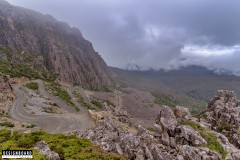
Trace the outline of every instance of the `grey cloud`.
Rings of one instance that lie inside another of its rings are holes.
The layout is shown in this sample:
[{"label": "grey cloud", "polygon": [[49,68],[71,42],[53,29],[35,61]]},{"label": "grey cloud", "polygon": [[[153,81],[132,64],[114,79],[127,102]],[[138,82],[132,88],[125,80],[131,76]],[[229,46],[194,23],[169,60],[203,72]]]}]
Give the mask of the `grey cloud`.
[{"label": "grey cloud", "polygon": [[[236,69],[230,65],[236,58],[240,58],[238,52],[227,58],[216,56],[210,60],[205,57],[198,57],[194,55],[189,57],[183,57],[181,51],[186,45],[213,46],[233,46],[240,43],[240,21],[238,20],[240,16],[240,1],[236,0],[232,0],[228,1],[224,0],[173,0],[169,1],[163,0],[118,0],[114,1],[110,0],[71,0],[67,1],[61,0],[36,0],[32,1],[22,0],[9,0],[11,3],[40,11],[44,13],[48,13],[59,19],[67,22],[74,26],[79,27],[85,37],[92,42],[95,48],[103,57],[109,66],[124,67],[128,64],[136,64],[145,68],[151,67],[156,69],[161,68],[166,68],[177,67],[181,65],[200,64],[209,67],[213,66],[230,68],[235,71]],[[183,58],[188,59],[184,63],[179,59]]]}]

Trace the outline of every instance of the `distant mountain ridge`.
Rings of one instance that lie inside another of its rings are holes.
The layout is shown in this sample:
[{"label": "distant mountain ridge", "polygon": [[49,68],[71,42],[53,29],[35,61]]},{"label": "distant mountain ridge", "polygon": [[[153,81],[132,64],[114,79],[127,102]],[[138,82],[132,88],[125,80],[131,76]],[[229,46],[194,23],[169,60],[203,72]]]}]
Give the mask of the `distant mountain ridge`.
[{"label": "distant mountain ridge", "polygon": [[171,69],[167,70],[163,69],[159,69],[159,70],[151,68],[146,70],[142,70],[141,67],[141,66],[136,65],[132,65],[128,64],[126,68],[126,70],[136,72],[145,73],[152,74],[150,73],[157,74],[155,73],[162,74],[179,74],[179,73],[183,74],[187,74],[204,75],[210,75],[215,76],[219,75],[228,76],[232,76],[236,75],[232,72],[226,69],[222,68],[216,68],[208,69],[207,67],[195,65],[183,66],[179,67],[181,68],[175,69]]},{"label": "distant mountain ridge", "polygon": [[20,64],[28,64],[35,68],[41,69],[50,72],[56,73],[61,82],[79,85],[89,88],[99,89],[110,85],[111,83],[107,66],[103,59],[101,57],[93,48],[92,44],[88,41],[84,39],[79,29],[70,27],[68,24],[58,21],[51,16],[42,14],[28,9],[14,6],[3,0],[0,0],[0,60]]}]

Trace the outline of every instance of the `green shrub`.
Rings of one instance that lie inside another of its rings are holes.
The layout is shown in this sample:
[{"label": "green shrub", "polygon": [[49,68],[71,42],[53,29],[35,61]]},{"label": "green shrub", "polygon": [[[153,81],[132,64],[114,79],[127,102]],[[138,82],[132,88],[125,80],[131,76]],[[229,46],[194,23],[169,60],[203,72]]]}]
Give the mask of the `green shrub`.
[{"label": "green shrub", "polygon": [[101,102],[100,101],[96,99],[92,99],[91,102],[93,104],[99,108],[101,109],[103,107]]},{"label": "green shrub", "polygon": [[60,98],[66,102],[67,104],[72,106],[76,111],[80,111],[80,110],[72,101],[70,96],[67,92],[67,91],[62,88],[61,85],[56,82],[49,82],[45,83],[46,87],[49,92],[55,96],[59,97]]},{"label": "green shrub", "polygon": [[4,121],[5,122],[1,122],[0,125],[1,126],[10,127],[11,128],[15,126],[12,122]]},{"label": "green shrub", "polygon": [[218,124],[216,131],[221,133],[223,130],[230,131],[234,128],[234,126],[230,124],[222,122],[223,123]]},{"label": "green shrub", "polygon": [[208,147],[208,148],[217,152],[221,155],[223,159],[225,158],[228,152],[224,150],[223,146],[218,142],[216,135],[211,132],[207,130],[203,127],[196,123],[190,120],[188,120],[182,119],[182,124],[187,125],[191,127],[195,130],[199,132],[202,137],[207,141],[207,144],[202,146],[204,147]]},{"label": "green shrub", "polygon": [[106,105],[112,105],[110,106],[116,107],[116,105],[109,100],[103,100],[108,104]]},{"label": "green shrub", "polygon": [[4,129],[5,130],[0,130],[0,143],[2,143],[10,139],[11,133],[11,131]]},{"label": "green shrub", "polygon": [[31,124],[26,127],[27,128],[33,128],[37,126],[35,124]]},{"label": "green shrub", "polygon": [[38,90],[39,86],[38,87],[38,83],[34,82],[30,82],[26,84],[25,87],[26,87],[33,90]]},{"label": "green shrub", "polygon": [[36,69],[30,66],[31,65],[23,64],[16,64],[6,61],[0,61],[0,72],[11,77],[26,77],[32,79],[40,79],[50,81],[54,81],[57,77],[54,73],[50,72],[46,73],[45,71],[38,69]]},{"label": "green shrub", "polygon": [[146,129],[152,132],[156,130],[155,129],[151,127],[149,127]]},{"label": "green shrub", "polygon": [[154,102],[157,104],[164,105],[171,107],[174,107],[180,103],[171,95],[164,95],[166,94],[159,95],[155,95],[157,94],[154,95],[156,98]]},{"label": "green shrub", "polygon": [[200,103],[195,104],[189,107],[191,108],[189,109],[192,115],[197,115],[207,107],[207,104],[202,102],[198,102]]},{"label": "green shrub", "polygon": [[93,110],[95,109],[91,106],[92,105],[84,101],[84,99],[81,95],[78,90],[75,90],[73,93],[74,96],[76,97],[78,102],[85,107],[89,109]]},{"label": "green shrub", "polygon": [[[37,142],[42,140],[45,141],[52,151],[59,153],[60,157],[63,159],[74,159],[83,160],[87,159],[92,160],[123,160],[127,159],[122,156],[112,153],[105,152],[101,149],[98,147],[94,145],[89,141],[85,139],[81,139],[71,135],[67,136],[62,134],[50,134],[42,131],[38,131],[26,134],[15,132],[11,135],[11,131],[5,130],[0,130],[0,148],[1,150],[8,149],[33,149],[34,144]],[[34,150],[33,151],[33,158],[36,159],[41,159],[45,160],[47,158],[41,155],[40,155],[38,151]]]}]

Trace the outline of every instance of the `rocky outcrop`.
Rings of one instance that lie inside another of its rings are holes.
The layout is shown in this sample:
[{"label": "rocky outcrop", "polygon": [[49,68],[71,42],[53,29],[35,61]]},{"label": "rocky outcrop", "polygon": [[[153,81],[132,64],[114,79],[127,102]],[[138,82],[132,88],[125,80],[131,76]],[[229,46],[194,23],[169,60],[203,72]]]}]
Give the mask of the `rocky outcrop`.
[{"label": "rocky outcrop", "polygon": [[170,108],[166,106],[163,106],[161,110],[160,109],[160,113],[156,120],[156,124],[160,124],[162,126],[163,130],[167,132],[168,131],[171,133],[169,134],[174,134],[174,131],[176,127],[177,123],[177,122],[176,118],[174,114]]},{"label": "rocky outcrop", "polygon": [[9,110],[12,104],[14,99],[15,99],[15,94],[13,93],[12,84],[13,83],[8,76],[5,76],[0,73],[0,118],[3,117],[7,117],[8,113]]},{"label": "rocky outcrop", "polygon": [[228,137],[231,143],[235,145],[239,150],[240,148],[240,103],[236,98],[235,93],[231,91],[227,91],[219,90],[214,98],[210,101],[207,109],[202,115],[201,121],[207,121],[207,123],[209,123],[213,130],[217,131],[223,134]]},{"label": "rocky outcrop", "polygon": [[60,157],[58,153],[51,151],[47,144],[43,141],[41,141],[37,142],[34,146],[34,149],[39,150],[41,154],[46,156],[48,160],[60,160]]},{"label": "rocky outcrop", "polygon": [[176,108],[174,110],[174,114],[175,114],[177,118],[183,118],[190,119],[192,117],[189,111],[189,109],[181,106],[176,106]]},{"label": "rocky outcrop", "polygon": [[[209,149],[201,146],[206,146],[207,142],[198,132],[191,127],[186,125],[182,125],[177,118],[171,109],[164,105],[160,111],[159,115],[156,119],[156,122],[154,131],[150,131],[140,126],[136,127],[137,132],[131,132],[131,130],[126,130],[122,124],[122,122],[119,122],[119,117],[124,117],[129,119],[125,112],[118,111],[117,115],[114,108],[110,109],[111,108],[106,109],[106,116],[99,121],[98,125],[94,128],[90,129],[86,131],[78,131],[76,136],[86,138],[90,140],[97,145],[102,146],[100,147],[107,151],[112,151],[122,155],[126,155],[129,159],[154,160],[166,160],[164,159],[173,160],[210,160],[214,159],[218,160],[222,159],[221,155],[215,151]],[[135,126],[131,124],[133,123],[126,122],[125,125],[130,126]],[[187,110],[182,108],[180,109],[185,111]],[[235,157],[238,154],[234,154]],[[195,120],[193,117],[193,121]]]},{"label": "rocky outcrop", "polygon": [[181,144],[189,144],[193,146],[197,146],[207,144],[206,140],[204,140],[198,132],[194,130],[190,127],[185,125],[182,125],[176,128],[176,137],[175,137],[177,142],[179,142]]},{"label": "rocky outcrop", "polygon": [[108,69],[106,64],[98,53],[93,48],[92,44],[88,41],[84,39],[78,28],[71,28],[68,24],[58,21],[49,15],[45,15],[26,9],[14,6],[11,5],[3,0],[0,0],[0,60],[7,60],[16,64],[28,64],[34,67],[45,71],[49,73],[54,73],[58,75],[59,80],[66,83],[77,84],[85,87],[97,89],[101,88],[108,87],[111,83],[108,73]]}]

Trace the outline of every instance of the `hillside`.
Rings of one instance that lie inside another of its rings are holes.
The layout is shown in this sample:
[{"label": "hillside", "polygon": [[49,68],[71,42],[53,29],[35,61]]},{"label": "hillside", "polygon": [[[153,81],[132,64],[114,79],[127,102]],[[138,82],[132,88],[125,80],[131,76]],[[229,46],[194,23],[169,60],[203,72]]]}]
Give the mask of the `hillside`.
[{"label": "hillside", "polygon": [[33,150],[33,159],[52,160],[123,160],[127,159],[134,160],[240,160],[240,102],[233,91],[217,89],[227,89],[236,90],[238,95],[240,82],[238,77],[227,75],[218,75],[204,67],[192,66],[166,72],[162,70],[156,71],[128,71],[107,66],[101,57],[94,50],[91,43],[84,39],[79,30],[59,21],[48,15],[43,15],[34,11],[10,5],[7,1],[0,0],[0,145],[0,150]]},{"label": "hillside", "polygon": [[[206,104],[216,92],[216,90],[222,89],[225,90],[234,90],[238,96],[240,93],[240,78],[235,76],[227,75],[220,75],[215,73],[211,71],[206,68],[197,66],[190,67],[182,68],[179,70],[171,70],[166,72],[163,70],[156,71],[152,70],[148,71],[129,71],[115,68],[111,68],[113,73],[113,77],[118,81],[121,86],[132,86],[139,89],[149,91],[153,93],[158,97],[164,97],[169,99],[173,101],[186,101],[186,103],[181,102],[177,103],[173,102],[175,105],[178,104],[186,106],[193,103],[190,101],[195,101],[201,104]],[[164,105],[169,105],[168,103]],[[175,97],[177,98],[170,98]]]},{"label": "hillside", "polygon": [[92,44],[88,41],[84,39],[79,29],[70,27],[68,24],[58,21],[51,16],[42,14],[31,10],[13,6],[4,0],[0,0],[0,61],[7,61],[16,64],[21,64],[28,65],[32,68],[36,68],[47,74],[53,76],[57,77],[59,81],[66,83],[80,85],[87,88],[98,89],[109,86],[111,82],[109,76],[107,66],[106,64],[99,54],[94,50]]}]

